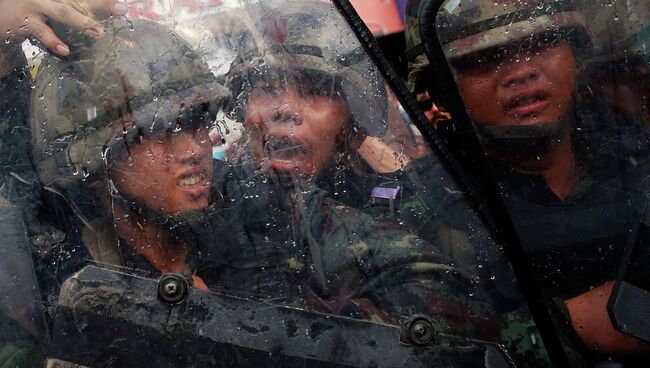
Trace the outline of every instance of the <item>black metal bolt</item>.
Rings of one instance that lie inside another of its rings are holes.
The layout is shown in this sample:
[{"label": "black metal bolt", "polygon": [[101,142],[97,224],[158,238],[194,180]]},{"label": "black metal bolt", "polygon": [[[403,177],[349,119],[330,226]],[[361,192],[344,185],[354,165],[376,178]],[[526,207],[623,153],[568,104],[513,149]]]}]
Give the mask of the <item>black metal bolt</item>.
[{"label": "black metal bolt", "polygon": [[176,283],[170,282],[165,285],[165,290],[167,294],[172,295],[176,295],[176,294],[178,290],[178,286]]},{"label": "black metal bolt", "polygon": [[418,317],[411,320],[407,325],[407,333],[408,339],[412,344],[421,346],[430,344],[433,341],[435,333],[435,329],[432,322],[428,319],[423,317]]},{"label": "black metal bolt", "polygon": [[189,286],[187,279],[182,274],[164,274],[159,281],[158,292],[159,297],[164,301],[170,303],[180,303],[186,296],[188,292]]}]

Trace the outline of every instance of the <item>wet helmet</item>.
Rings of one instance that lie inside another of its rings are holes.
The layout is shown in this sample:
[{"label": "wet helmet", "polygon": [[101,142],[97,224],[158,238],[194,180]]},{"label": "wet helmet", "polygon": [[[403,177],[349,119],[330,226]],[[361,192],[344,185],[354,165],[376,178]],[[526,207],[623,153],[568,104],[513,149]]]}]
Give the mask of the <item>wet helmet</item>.
[{"label": "wet helmet", "polygon": [[[430,56],[426,54],[428,46],[437,41],[435,35],[437,34],[447,58],[453,61],[478,53],[497,49],[522,42],[536,42],[540,36],[552,41],[556,39],[569,40],[577,51],[588,49],[591,44],[591,36],[583,14],[571,0],[550,1],[550,0],[450,0],[443,3],[439,10],[435,8],[435,2],[430,0],[409,0],[406,12],[406,58],[409,63],[409,84],[413,87],[423,71],[429,66]],[[436,29],[432,29],[435,19]]]},{"label": "wet helmet", "polygon": [[[44,185],[63,189],[90,176],[103,173],[103,163],[108,154],[116,157],[135,139],[142,136],[160,134],[183,125],[208,120],[225,101],[229,94],[225,88],[216,82],[208,67],[191,49],[187,43],[165,27],[149,21],[129,21],[122,19],[113,19],[106,24],[107,36],[97,41],[85,41],[86,45],[77,45],[74,52],[66,58],[50,57],[44,60],[36,79],[31,103],[30,122],[34,141],[33,154],[39,176]],[[116,126],[110,123],[130,115],[128,124]]]},{"label": "wet helmet", "polygon": [[[385,117],[386,111],[386,90],[378,71],[366,54],[351,30],[332,4],[321,1],[299,1],[283,7],[275,7],[266,3],[260,5],[261,15],[244,37],[237,58],[233,63],[228,76],[228,84],[233,94],[233,113],[241,119],[251,88],[256,79],[267,73],[299,73],[309,84],[329,83],[341,96],[346,103],[352,117],[352,134],[359,137],[372,136],[384,136],[386,129]],[[326,84],[318,88],[330,88]]]},{"label": "wet helmet", "polygon": [[[131,21],[113,18],[105,24],[106,36],[98,41],[80,38],[69,56],[61,58],[51,56],[44,61],[36,78],[32,99],[30,121],[33,138],[33,155],[37,172],[46,189],[61,193],[73,207],[78,195],[92,198],[89,190],[78,190],[84,180],[92,181],[103,180],[114,202],[130,214],[136,214],[153,223],[176,229],[191,227],[205,219],[206,209],[193,213],[163,214],[132,197],[124,191],[119,191],[105,171],[107,164],[127,151],[131,145],[144,137],[159,136],[178,129],[210,124],[230,94],[212,75],[207,65],[190,47],[186,42],[164,26],[145,20]],[[173,234],[183,234],[182,229]]]}]

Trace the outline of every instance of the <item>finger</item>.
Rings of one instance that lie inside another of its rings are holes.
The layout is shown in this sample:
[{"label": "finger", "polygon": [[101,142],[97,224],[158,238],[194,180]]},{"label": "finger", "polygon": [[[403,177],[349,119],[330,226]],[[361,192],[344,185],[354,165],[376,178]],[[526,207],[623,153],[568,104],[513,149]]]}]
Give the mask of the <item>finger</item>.
[{"label": "finger", "polygon": [[86,0],[85,2],[90,10],[95,14],[101,16],[108,16],[112,15],[119,16],[126,15],[128,10],[127,6],[124,2],[116,0]]},{"label": "finger", "polygon": [[68,55],[70,51],[68,46],[62,41],[58,38],[52,29],[48,26],[41,20],[29,20],[26,26],[36,38],[42,42],[48,49],[55,53],[59,55],[64,56]]},{"label": "finger", "polygon": [[94,37],[102,37],[104,34],[104,28],[94,19],[82,14],[70,5],[59,3],[54,3],[44,9],[44,13],[48,18],[74,29],[81,31],[87,31],[88,34]]},{"label": "finger", "polygon": [[110,7],[111,11],[113,15],[126,15],[128,10],[128,6],[124,3],[116,0],[105,0],[108,4]]}]

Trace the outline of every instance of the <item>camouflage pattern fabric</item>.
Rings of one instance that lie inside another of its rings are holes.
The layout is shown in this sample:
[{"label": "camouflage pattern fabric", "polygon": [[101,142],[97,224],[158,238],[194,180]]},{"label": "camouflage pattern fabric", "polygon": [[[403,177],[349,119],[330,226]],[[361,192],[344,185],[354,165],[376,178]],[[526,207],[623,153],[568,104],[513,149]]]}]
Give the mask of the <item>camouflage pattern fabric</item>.
[{"label": "camouflage pattern fabric", "polygon": [[[460,193],[451,193],[445,190],[428,190],[424,192],[417,188],[417,184],[407,178],[418,178],[421,184],[444,177],[428,157],[426,161],[416,160],[404,169],[405,178],[398,181],[405,188],[403,196],[395,205],[395,217],[391,219],[386,206],[368,205],[360,209],[365,213],[370,215],[376,220],[392,221],[401,224],[401,228],[416,234],[430,243],[438,245],[440,252],[454,261],[455,267],[477,274],[486,290],[486,295],[494,306],[499,330],[499,343],[503,345],[510,356],[518,363],[528,367],[550,367],[550,361],[536,326],[514,279],[514,275],[498,244],[491,239],[490,235],[480,233],[481,224],[472,224],[480,220],[468,215],[472,211]],[[438,187],[448,187],[443,180]]]},{"label": "camouflage pattern fabric", "polygon": [[[551,32],[566,32],[567,40],[575,40],[580,47],[590,44],[591,37],[585,17],[572,0],[553,1],[539,0],[524,2],[509,0],[494,1],[472,0],[462,1],[450,0],[443,3],[436,15],[436,28],[435,32],[443,45],[446,57],[451,60],[461,58],[472,54],[526,40],[533,41],[535,35]],[[427,79],[419,74],[424,72],[430,63],[425,51],[425,43],[439,41],[431,39],[422,40],[421,27],[433,27],[433,24],[422,24],[421,13],[432,6],[432,0],[409,0],[405,12],[405,32],[406,48],[405,55],[409,71],[407,83],[413,92],[418,93],[420,88],[415,90],[419,80]]]},{"label": "camouflage pattern fabric", "polygon": [[226,226],[239,242],[233,248],[217,247],[207,252],[212,260],[203,266],[215,269],[216,283],[229,291],[259,299],[312,308],[324,312],[391,323],[398,323],[417,314],[429,315],[442,331],[468,337],[493,338],[495,333],[492,307],[475,281],[475,275],[453,267],[452,262],[435,247],[393,225],[378,223],[366,214],[332,200],[327,193],[308,183],[297,181],[284,182],[279,178],[258,173],[247,164],[232,168],[227,175],[226,203],[231,203],[225,218],[231,219]]},{"label": "camouflage pattern fabric", "polygon": [[446,2],[438,13],[436,19],[437,33],[445,48],[445,55],[450,59],[459,58],[474,53],[530,39],[535,35],[551,32],[556,32],[566,28],[586,31],[586,22],[583,13],[578,11],[571,0],[555,1],[536,0],[523,3],[511,0],[505,0],[494,2],[488,2],[481,0],[462,1],[462,6],[458,3],[451,1]]}]

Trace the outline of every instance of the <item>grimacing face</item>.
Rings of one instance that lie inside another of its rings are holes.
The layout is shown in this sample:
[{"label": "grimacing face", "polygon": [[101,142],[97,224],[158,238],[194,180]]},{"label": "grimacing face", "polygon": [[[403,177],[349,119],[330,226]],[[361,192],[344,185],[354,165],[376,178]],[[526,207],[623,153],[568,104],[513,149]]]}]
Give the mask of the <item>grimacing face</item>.
[{"label": "grimacing face", "polygon": [[553,44],[541,45],[517,57],[511,55],[482,62],[464,65],[456,69],[456,81],[468,112],[473,121],[484,126],[503,125],[525,125],[556,122],[568,112],[571,106],[576,84],[578,70],[571,46],[565,42]]},{"label": "grimacing face", "polygon": [[304,177],[314,176],[322,171],[339,149],[342,140],[345,136],[350,115],[347,105],[334,91],[332,87],[323,87],[307,86],[294,80],[271,78],[256,83],[249,97],[244,117],[248,148],[253,154],[259,166],[266,170],[272,170],[281,175],[296,175]]},{"label": "grimacing face", "polygon": [[209,205],[210,187],[213,169],[212,162],[212,147],[206,127],[186,127],[162,136],[143,137],[139,143],[130,146],[128,151],[111,162],[110,175],[116,187],[150,207],[163,213],[170,215],[186,211],[204,208]]}]

